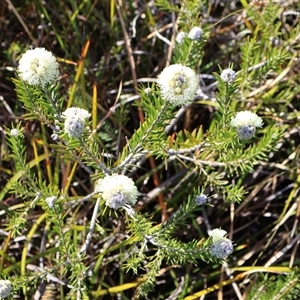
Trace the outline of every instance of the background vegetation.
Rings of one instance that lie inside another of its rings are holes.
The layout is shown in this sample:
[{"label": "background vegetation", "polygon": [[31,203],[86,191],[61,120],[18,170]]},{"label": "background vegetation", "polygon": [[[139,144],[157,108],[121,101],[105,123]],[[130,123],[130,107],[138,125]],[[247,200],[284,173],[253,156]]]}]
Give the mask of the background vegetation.
[{"label": "background vegetation", "polygon": [[[94,125],[98,128],[101,151],[117,155],[144,119],[139,103],[138,87],[150,85],[161,71],[173,58],[171,48],[165,39],[173,43],[178,30],[185,30],[199,24],[205,31],[201,53],[191,53],[191,65],[200,74],[202,91],[194,105],[180,110],[174,124],[168,133],[170,145],[174,140],[184,145],[210,128],[216,115],[216,73],[232,64],[233,70],[241,70],[240,92],[235,94],[236,110],[255,109],[266,124],[285,131],[266,160],[257,158],[251,169],[236,162],[230,169],[218,167],[219,180],[229,180],[229,185],[236,187],[235,192],[210,188],[204,191],[209,195],[209,206],[195,218],[190,218],[176,234],[180,241],[200,240],[210,228],[224,228],[236,245],[234,252],[223,265],[203,262],[181,266],[167,264],[159,272],[155,290],[149,294],[149,299],[295,299],[300,298],[299,267],[299,224],[300,208],[299,185],[300,181],[299,166],[299,89],[300,3],[296,1],[172,1],[179,11],[174,10],[169,1],[125,0],[119,3],[112,0],[27,1],[7,0],[0,3],[0,37],[1,42],[0,65],[0,117],[1,135],[0,164],[0,276],[4,278],[16,276],[21,279],[20,286],[29,286],[19,290],[20,298],[39,299],[46,289],[45,299],[64,299],[69,290],[67,281],[72,275],[59,270],[47,281],[39,281],[33,274],[47,268],[55,268],[56,238],[51,227],[43,218],[44,211],[41,206],[26,210],[22,216],[24,225],[18,238],[13,238],[9,219],[25,207],[24,200],[7,192],[11,179],[20,177],[9,155],[10,151],[5,140],[5,128],[21,122],[24,127],[27,161],[37,177],[48,182],[58,179],[61,188],[74,200],[93,191],[93,183],[83,168],[76,168],[55,156],[50,137],[52,132],[37,120],[25,120],[22,116],[25,112],[17,98],[12,80],[21,54],[30,47],[45,47],[58,57],[61,69],[60,92],[66,105],[71,104],[90,108],[92,101],[97,101],[97,117]],[[128,252],[123,217],[101,214],[98,219],[98,228],[84,260],[88,270],[90,299],[134,299],[139,277],[121,267]],[[172,215],[187,198],[193,188],[200,190],[203,177],[187,163],[185,168],[175,160],[165,168],[165,160],[147,160],[130,175],[136,181],[142,196],[136,208],[158,224]],[[95,202],[88,201],[65,210],[66,218],[74,225],[69,227],[72,244],[79,248],[83,242],[80,238],[87,230]],[[226,176],[234,173],[235,168],[242,168],[247,171],[243,177]],[[197,6],[196,19],[181,9],[191,10]],[[180,48],[175,51],[176,59],[180,59]],[[34,279],[34,287],[28,283]],[[117,104],[121,109],[115,110]]]}]

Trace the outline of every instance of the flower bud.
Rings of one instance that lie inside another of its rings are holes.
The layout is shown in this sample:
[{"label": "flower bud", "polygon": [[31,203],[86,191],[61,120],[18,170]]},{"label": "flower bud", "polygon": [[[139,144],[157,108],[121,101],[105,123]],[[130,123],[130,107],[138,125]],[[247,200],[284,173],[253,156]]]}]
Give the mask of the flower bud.
[{"label": "flower bud", "polygon": [[175,39],[178,44],[182,44],[187,35],[186,32],[179,32],[176,37]]},{"label": "flower bud", "polygon": [[189,33],[188,36],[191,40],[198,41],[202,38],[203,34],[203,31],[200,27],[196,26],[192,28]]},{"label": "flower bud", "polygon": [[227,82],[232,83],[235,81],[236,76],[236,72],[231,69],[228,68],[228,69],[223,70],[221,74],[221,78],[224,82],[229,83]]},{"label": "flower bud", "polygon": [[207,200],[207,196],[203,194],[198,195],[195,199],[195,201],[199,206],[205,204]]},{"label": "flower bud", "polygon": [[47,197],[45,200],[50,209],[53,209],[55,204],[57,200],[57,197],[55,196],[49,196],[51,197]]},{"label": "flower bud", "polygon": [[238,128],[237,129],[237,136],[242,140],[249,140],[254,137],[256,130],[257,129],[253,126],[249,125],[244,125],[246,126],[242,126]]},{"label": "flower bud", "polygon": [[211,255],[217,257],[215,258],[223,259],[225,258],[233,252],[233,248],[232,241],[226,238],[221,238],[221,239],[213,243],[209,251]]},{"label": "flower bud", "polygon": [[19,133],[19,130],[14,128],[15,129],[11,129],[10,133],[12,137],[16,137]]},{"label": "flower bud", "polygon": [[11,292],[12,288],[11,282],[8,280],[0,280],[0,298],[5,298],[9,296]]}]

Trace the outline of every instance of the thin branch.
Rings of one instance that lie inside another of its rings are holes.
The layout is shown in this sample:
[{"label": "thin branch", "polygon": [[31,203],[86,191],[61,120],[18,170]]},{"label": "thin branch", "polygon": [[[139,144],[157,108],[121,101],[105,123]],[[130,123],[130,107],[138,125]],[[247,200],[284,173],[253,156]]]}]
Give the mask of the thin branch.
[{"label": "thin branch", "polygon": [[81,248],[79,252],[81,254],[86,252],[88,247],[90,243],[92,238],[92,234],[94,233],[95,226],[97,217],[100,204],[100,198],[97,198],[96,204],[95,204],[93,213],[92,217],[88,234],[85,242]]}]

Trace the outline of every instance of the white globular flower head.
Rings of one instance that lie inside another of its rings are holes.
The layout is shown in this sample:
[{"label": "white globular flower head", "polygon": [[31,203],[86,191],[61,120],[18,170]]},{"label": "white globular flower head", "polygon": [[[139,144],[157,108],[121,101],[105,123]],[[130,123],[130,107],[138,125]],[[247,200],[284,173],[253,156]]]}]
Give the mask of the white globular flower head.
[{"label": "white globular flower head", "polygon": [[236,76],[236,72],[229,68],[224,70],[223,70],[221,74],[221,78],[224,82],[229,83],[227,82],[232,83],[235,81]]},{"label": "white globular flower head", "polygon": [[51,197],[47,197],[45,200],[45,201],[50,209],[53,209],[57,200],[57,197],[55,196],[49,196]]},{"label": "white globular flower head", "polygon": [[162,97],[164,100],[174,105],[186,105],[192,103],[195,95],[198,88],[198,79],[196,74],[191,68],[184,66],[180,64],[174,64],[165,68],[158,77],[157,82],[160,88]]},{"label": "white globular flower head", "polygon": [[201,195],[198,195],[195,199],[196,204],[200,206],[201,205],[205,204],[207,200],[207,196],[203,194],[199,194]]},{"label": "white globular flower head", "polygon": [[189,33],[188,36],[191,40],[198,41],[202,38],[203,34],[203,31],[200,27],[196,26],[192,28]]},{"label": "white globular flower head", "polygon": [[104,199],[107,206],[113,209],[118,209],[125,206],[125,204],[135,205],[137,200],[138,195],[138,191],[132,179],[124,175],[113,174],[105,177],[105,178],[97,180],[94,191],[102,194],[102,198]]},{"label": "white globular flower head", "polygon": [[215,258],[223,259],[225,258],[233,252],[233,245],[231,240],[227,238],[221,238],[212,244],[209,251],[211,255],[217,257]]},{"label": "white globular flower head", "polygon": [[223,259],[233,252],[233,247],[232,242],[230,239],[223,237],[225,236],[227,232],[225,230],[216,228],[211,231],[210,234],[213,244],[211,245],[209,250],[210,254],[220,259]]},{"label": "white globular flower head", "polygon": [[56,59],[52,53],[43,48],[37,48],[31,49],[26,51],[22,56],[19,62],[18,71],[19,77],[30,85],[39,86],[43,87],[54,82],[58,79],[59,73],[58,67],[59,67],[58,63]]},{"label": "white globular flower head", "polygon": [[230,125],[235,128],[236,128],[237,132],[237,134],[240,139],[247,140],[251,139],[255,134],[256,130],[256,128],[261,128],[263,124],[263,120],[255,113],[253,113],[249,111],[242,111],[237,113],[235,117],[231,119],[231,121]]},{"label": "white globular flower head", "polygon": [[8,280],[0,280],[0,298],[5,298],[9,296],[10,296],[10,295],[12,288],[11,282]]},{"label": "white globular flower head", "polygon": [[66,119],[64,125],[64,132],[68,134],[70,138],[79,138],[85,131],[86,123],[86,119],[88,119],[91,115],[89,112],[83,109],[76,107],[72,107],[67,109],[62,113],[62,117]]},{"label": "white globular flower head", "polygon": [[187,33],[182,31],[178,33],[175,39],[178,44],[182,44],[183,43],[185,38],[186,38],[187,34]]}]

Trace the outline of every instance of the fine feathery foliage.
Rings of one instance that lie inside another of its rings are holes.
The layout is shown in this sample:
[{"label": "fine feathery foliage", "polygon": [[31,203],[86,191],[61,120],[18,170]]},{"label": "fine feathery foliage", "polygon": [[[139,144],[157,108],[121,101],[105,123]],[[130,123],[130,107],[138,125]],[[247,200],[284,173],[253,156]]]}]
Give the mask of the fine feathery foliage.
[{"label": "fine feathery foliage", "polygon": [[[36,0],[27,10],[33,10],[44,22],[38,26],[39,39],[35,41],[26,24],[21,23],[36,47],[11,44],[4,56],[12,62],[14,73],[8,84],[14,87],[15,103],[1,102],[13,117],[0,128],[5,136],[1,150],[1,208],[0,299],[20,295],[26,299],[49,298],[74,299],[105,299],[106,295],[116,293],[120,299],[196,299],[215,290],[229,294],[229,283],[233,288],[228,298],[247,299],[295,299],[299,293],[299,270],[292,265],[300,259],[296,256],[299,234],[296,219],[299,215],[299,175],[295,166],[299,152],[294,126],[299,117],[297,99],[300,90],[297,72],[299,28],[291,20],[283,24],[283,18],[290,14],[277,3],[260,1],[222,1],[215,5],[203,0],[181,1],[106,1],[95,3],[73,0],[65,6],[57,0],[48,4]],[[280,274],[264,276],[252,274],[258,263],[263,265],[262,270]],[[238,287],[235,282],[247,275],[251,284]],[[93,35],[99,21],[103,27],[100,38]],[[54,47],[53,52],[46,47],[48,38]],[[282,265],[269,267],[281,258]],[[234,271],[245,271],[234,277]],[[290,195],[281,201],[288,190]],[[98,38],[100,43],[92,47]],[[83,36],[88,38],[82,45]]]},{"label": "fine feathery foliage", "polygon": [[251,290],[251,292],[247,298],[247,299],[252,300],[257,300],[255,299],[264,300],[278,300],[280,299],[295,300],[299,298],[300,288],[299,274],[299,270],[294,270],[296,271],[286,276],[279,275],[277,276],[257,276],[255,284]]}]

